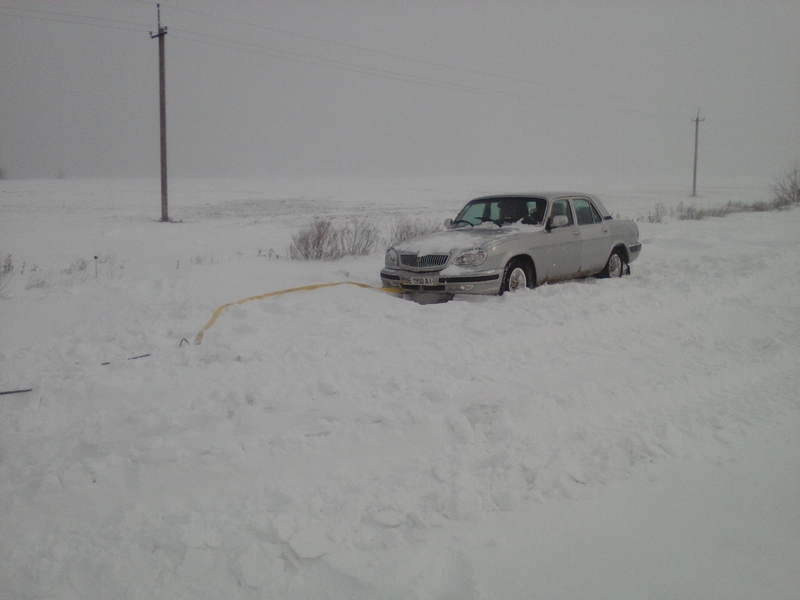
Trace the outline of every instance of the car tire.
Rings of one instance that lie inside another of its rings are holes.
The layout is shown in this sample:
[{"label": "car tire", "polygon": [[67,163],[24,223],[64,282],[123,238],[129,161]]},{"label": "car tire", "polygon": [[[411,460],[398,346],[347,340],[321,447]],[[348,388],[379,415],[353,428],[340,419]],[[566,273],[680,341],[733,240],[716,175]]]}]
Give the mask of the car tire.
[{"label": "car tire", "polygon": [[627,264],[621,249],[617,248],[612,251],[612,252],[601,274],[601,277],[606,278],[618,278],[623,276],[627,271]]},{"label": "car tire", "polygon": [[524,289],[533,287],[532,276],[530,266],[519,259],[515,259],[510,261],[506,267],[501,287],[501,294],[508,292],[515,292]]}]

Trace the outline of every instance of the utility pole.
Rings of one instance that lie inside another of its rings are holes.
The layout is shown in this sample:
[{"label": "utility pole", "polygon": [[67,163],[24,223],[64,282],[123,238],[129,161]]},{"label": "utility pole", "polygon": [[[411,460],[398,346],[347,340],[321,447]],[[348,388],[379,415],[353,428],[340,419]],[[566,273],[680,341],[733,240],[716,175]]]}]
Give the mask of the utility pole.
[{"label": "utility pole", "polygon": [[151,39],[158,38],[159,50],[159,86],[160,108],[160,142],[161,164],[161,196],[162,222],[168,222],[168,195],[167,172],[167,151],[166,128],[166,106],[165,83],[165,37],[167,33],[167,27],[162,27],[160,17],[160,4],[157,4],[158,16],[158,33],[154,34],[150,32]]},{"label": "utility pole", "polygon": [[692,193],[692,197],[696,196],[697,167],[698,153],[699,127],[699,123],[706,118],[700,118],[700,109],[698,106],[697,114],[697,118],[692,120],[695,124],[695,135],[694,158],[693,183]]}]

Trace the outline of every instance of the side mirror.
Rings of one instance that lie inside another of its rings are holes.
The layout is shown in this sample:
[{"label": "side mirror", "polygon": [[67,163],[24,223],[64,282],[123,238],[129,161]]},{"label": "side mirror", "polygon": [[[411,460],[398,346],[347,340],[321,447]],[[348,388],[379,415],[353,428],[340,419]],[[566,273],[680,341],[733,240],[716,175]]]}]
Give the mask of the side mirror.
[{"label": "side mirror", "polygon": [[562,227],[566,226],[570,223],[568,219],[565,215],[559,215],[551,217],[550,222],[550,228],[553,229]]},{"label": "side mirror", "polygon": [[447,218],[446,220],[445,218],[444,224],[445,228],[450,228],[451,224],[452,226],[453,221],[451,218]]}]

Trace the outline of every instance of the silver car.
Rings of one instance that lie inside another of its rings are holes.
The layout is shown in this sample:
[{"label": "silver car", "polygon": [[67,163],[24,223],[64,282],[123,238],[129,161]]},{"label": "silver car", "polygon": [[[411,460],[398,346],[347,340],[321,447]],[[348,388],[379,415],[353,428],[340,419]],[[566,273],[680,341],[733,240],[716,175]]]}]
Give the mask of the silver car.
[{"label": "silver car", "polygon": [[500,195],[477,198],[467,203],[455,219],[445,221],[446,230],[397,243],[388,248],[381,276],[383,286],[400,289],[414,295],[436,295],[445,299],[456,294],[496,294],[528,288],[545,283],[586,276],[619,277],[630,272],[630,265],[642,251],[636,222],[613,218],[597,197],[589,194],[557,192],[553,193]]}]

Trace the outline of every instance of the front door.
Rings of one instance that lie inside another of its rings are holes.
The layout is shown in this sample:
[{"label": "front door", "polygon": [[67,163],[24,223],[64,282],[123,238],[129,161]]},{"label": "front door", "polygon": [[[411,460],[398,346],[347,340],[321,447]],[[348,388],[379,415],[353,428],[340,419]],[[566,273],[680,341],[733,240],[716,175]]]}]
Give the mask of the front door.
[{"label": "front door", "polygon": [[551,204],[550,216],[565,215],[569,222],[567,226],[551,229],[548,234],[548,241],[546,254],[547,268],[547,280],[552,281],[572,277],[580,274],[581,264],[581,232],[579,227],[575,225],[572,209],[568,199],[557,199]]}]

